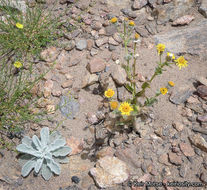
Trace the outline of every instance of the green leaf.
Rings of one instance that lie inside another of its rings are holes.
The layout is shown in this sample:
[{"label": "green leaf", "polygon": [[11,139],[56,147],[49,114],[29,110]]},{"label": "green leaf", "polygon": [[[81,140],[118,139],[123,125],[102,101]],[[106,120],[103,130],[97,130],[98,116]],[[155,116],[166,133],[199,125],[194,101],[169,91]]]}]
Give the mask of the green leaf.
[{"label": "green leaf", "polygon": [[37,149],[40,150],[42,149],[42,145],[40,141],[36,135],[35,134],[32,138],[32,141]]},{"label": "green leaf", "polygon": [[56,174],[56,175],[60,175],[61,170],[59,164],[57,164],[53,159],[51,160],[47,160],[47,165],[50,169],[50,170]]},{"label": "green leaf", "polygon": [[43,160],[45,159],[41,158],[37,160],[35,166],[34,171],[36,172],[34,173],[39,173],[40,170],[42,166],[43,162]]},{"label": "green leaf", "polygon": [[22,143],[28,146],[31,146],[32,142],[32,139],[30,137],[26,136],[22,139]]},{"label": "green leaf", "polygon": [[65,147],[62,147],[54,151],[52,154],[54,157],[63,156],[65,156],[69,154],[72,150],[70,147],[66,146],[63,146]]},{"label": "green leaf", "polygon": [[143,95],[143,91],[141,91],[135,94],[137,95],[134,96],[139,97]]},{"label": "green leaf", "polygon": [[133,89],[129,84],[125,84],[125,88],[130,92],[133,93]]},{"label": "green leaf", "polygon": [[16,149],[20,152],[32,155],[36,157],[38,157],[42,156],[42,154],[36,150],[31,147],[29,147],[24,144],[21,144],[17,146]]},{"label": "green leaf", "polygon": [[43,146],[46,146],[49,142],[49,128],[47,127],[43,127],[45,128],[41,129],[40,135],[41,139],[41,142]]},{"label": "green leaf", "polygon": [[49,180],[52,175],[52,171],[50,169],[46,164],[45,161],[42,166],[42,170],[41,171],[42,176],[45,180]]},{"label": "green leaf", "polygon": [[56,157],[58,158],[54,158],[54,159],[56,162],[64,164],[69,162],[69,158],[67,157]]},{"label": "green leaf", "polygon": [[36,161],[37,160],[34,159],[30,160],[25,164],[24,165],[22,168],[21,173],[23,177],[25,177],[29,175],[29,174],[35,166],[36,162]]},{"label": "green leaf", "polygon": [[58,139],[54,141],[55,142],[51,144],[49,150],[50,151],[54,151],[62,147],[66,144],[66,141],[63,139]]},{"label": "green leaf", "polygon": [[142,89],[144,89],[150,87],[150,84],[148,82],[144,82],[142,85]]}]

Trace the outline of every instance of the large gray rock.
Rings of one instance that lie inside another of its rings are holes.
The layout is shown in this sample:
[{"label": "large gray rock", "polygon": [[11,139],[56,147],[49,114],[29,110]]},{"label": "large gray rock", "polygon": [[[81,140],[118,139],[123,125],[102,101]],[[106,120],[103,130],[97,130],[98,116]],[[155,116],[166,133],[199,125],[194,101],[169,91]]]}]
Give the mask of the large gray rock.
[{"label": "large gray rock", "polygon": [[203,0],[201,5],[198,10],[199,10],[199,11],[203,16],[207,18],[207,1]]},{"label": "large gray rock", "polygon": [[148,2],[147,0],[134,0],[134,2],[132,6],[132,7],[134,10],[138,10],[145,6]]},{"label": "large gray rock", "polygon": [[166,23],[170,21],[174,21],[174,20],[187,14],[191,12],[191,9],[194,4],[194,1],[192,0],[175,0],[167,4],[157,6],[158,18],[157,22],[158,24],[162,24]]},{"label": "large gray rock", "polygon": [[108,7],[113,7],[120,10],[120,9],[124,8],[129,7],[130,3],[131,5],[131,0],[107,0]]},{"label": "large gray rock", "polygon": [[207,54],[207,29],[206,31],[207,25],[207,21],[206,19],[201,21],[195,25],[190,27],[176,30],[171,30],[171,31],[164,34],[159,34],[155,36],[155,42],[158,43],[162,43],[166,45],[167,50],[176,54],[183,53],[188,53],[194,55],[199,55],[203,60]]},{"label": "large gray rock", "polygon": [[[7,6],[17,9],[23,13],[27,13],[26,12],[27,7],[25,1],[23,0],[17,0],[19,1],[14,0],[10,0],[10,1],[7,2],[9,3],[6,3]],[[5,4],[0,1],[0,6],[5,6]]]}]

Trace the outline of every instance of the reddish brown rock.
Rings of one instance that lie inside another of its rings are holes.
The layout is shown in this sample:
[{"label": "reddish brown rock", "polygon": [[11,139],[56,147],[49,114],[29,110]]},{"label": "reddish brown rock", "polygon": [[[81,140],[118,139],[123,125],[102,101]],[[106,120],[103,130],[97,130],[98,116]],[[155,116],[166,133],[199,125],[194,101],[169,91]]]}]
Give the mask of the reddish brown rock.
[{"label": "reddish brown rock", "polygon": [[41,56],[42,59],[47,62],[51,62],[55,61],[57,57],[59,54],[59,52],[56,47],[51,47],[47,48],[47,49],[42,51],[40,56]]},{"label": "reddish brown rock", "polygon": [[200,85],[197,89],[198,94],[202,97],[206,97],[207,95],[207,86],[203,85]]},{"label": "reddish brown rock", "polygon": [[98,159],[102,158],[106,156],[113,156],[115,151],[112,147],[106,147],[97,152],[96,156]]},{"label": "reddish brown rock", "polygon": [[96,45],[99,47],[107,43],[108,43],[108,37],[102,37],[104,38],[100,38],[95,41]]},{"label": "reddish brown rock", "polygon": [[70,138],[66,140],[67,144],[67,146],[69,146],[72,150],[72,151],[69,155],[69,156],[79,154],[81,151],[82,153],[83,147],[83,143],[84,143],[83,139],[79,139],[74,137],[70,137]]},{"label": "reddish brown rock", "polygon": [[47,80],[44,85],[44,89],[43,93],[45,98],[50,96],[51,94],[51,93],[53,86],[53,81],[51,80]]},{"label": "reddish brown rock", "polygon": [[73,83],[73,80],[69,80],[65,81],[64,84],[63,82],[61,86],[63,87],[61,88],[67,88],[72,87]]},{"label": "reddish brown rock", "polygon": [[181,25],[187,25],[195,19],[195,17],[191,15],[187,15],[183,16],[179,18],[174,21],[173,21],[172,25],[174,26]]},{"label": "reddish brown rock", "polygon": [[180,155],[179,157],[176,153],[170,153],[168,154],[170,162],[173,164],[178,166],[182,164],[182,160]]},{"label": "reddish brown rock", "polygon": [[191,143],[202,150],[203,151],[207,152],[207,143],[203,137],[199,134],[196,134],[189,137]]},{"label": "reddish brown rock", "polygon": [[88,65],[88,70],[89,68],[90,73],[94,73],[103,71],[105,69],[106,65],[105,61],[103,59],[95,57],[96,58],[94,58],[90,61]]},{"label": "reddish brown rock", "polygon": [[179,145],[181,150],[185,156],[189,156],[190,157],[195,155],[194,149],[192,148],[190,144],[184,143],[180,143]]},{"label": "reddish brown rock", "polygon": [[168,155],[166,154],[162,154],[159,158],[158,162],[159,161],[161,163],[167,165],[165,166],[170,166],[171,165],[168,161]]}]

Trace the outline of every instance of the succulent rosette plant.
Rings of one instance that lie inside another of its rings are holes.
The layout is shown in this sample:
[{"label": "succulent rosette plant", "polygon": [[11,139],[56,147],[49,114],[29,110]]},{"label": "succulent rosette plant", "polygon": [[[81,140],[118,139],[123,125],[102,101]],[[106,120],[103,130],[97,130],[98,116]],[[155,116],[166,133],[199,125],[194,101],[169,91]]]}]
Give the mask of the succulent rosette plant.
[{"label": "succulent rosette plant", "polygon": [[40,135],[40,139],[35,135],[31,138],[27,136],[25,136],[22,140],[22,144],[18,145],[16,148],[19,152],[24,154],[20,157],[20,163],[22,166],[21,174],[24,177],[28,176],[30,172],[34,169],[34,172],[36,175],[40,173],[45,180],[49,180],[53,173],[57,175],[60,175],[61,169],[59,163],[68,163],[69,160],[67,156],[72,150],[69,146],[65,146],[66,142],[64,138],[60,135],[60,133],[56,131],[50,134],[48,129],[50,128],[46,127],[41,130]]}]

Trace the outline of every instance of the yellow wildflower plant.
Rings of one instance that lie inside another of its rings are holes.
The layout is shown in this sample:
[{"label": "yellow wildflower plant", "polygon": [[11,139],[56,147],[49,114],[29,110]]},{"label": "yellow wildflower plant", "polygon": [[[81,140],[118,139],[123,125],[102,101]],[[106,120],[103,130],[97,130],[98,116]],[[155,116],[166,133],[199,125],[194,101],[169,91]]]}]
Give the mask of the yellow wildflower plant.
[{"label": "yellow wildflower plant", "polygon": [[165,87],[164,87],[160,88],[160,90],[161,94],[165,95],[168,91],[169,90]]},{"label": "yellow wildflower plant", "polygon": [[158,54],[161,55],[165,50],[165,45],[163,44],[159,44],[155,47],[157,47]]},{"label": "yellow wildflower plant", "polygon": [[116,23],[118,19],[115,17],[114,17],[109,21],[112,23]]},{"label": "yellow wildflower plant", "polygon": [[186,60],[185,59],[183,56],[180,56],[179,58],[175,60],[176,64],[179,68],[180,70],[182,67],[186,67],[189,65],[187,63],[189,62]]},{"label": "yellow wildflower plant", "polygon": [[131,111],[133,111],[133,109],[129,103],[128,102],[125,102],[121,103],[121,104],[119,108],[119,112],[120,111],[122,115],[128,115],[129,116]]},{"label": "yellow wildflower plant", "polygon": [[176,86],[175,85],[173,81],[169,81],[168,84],[172,87]]},{"label": "yellow wildflower plant", "polygon": [[16,27],[20,29],[23,29],[23,25],[19,23],[16,23]]},{"label": "yellow wildflower plant", "polygon": [[113,89],[109,89],[105,91],[104,94],[107,98],[109,98],[113,97],[114,93],[115,93]]},{"label": "yellow wildflower plant", "polygon": [[126,17],[123,19],[127,22],[129,19]]},{"label": "yellow wildflower plant", "polygon": [[110,108],[113,110],[117,109],[118,105],[118,102],[116,101],[111,101],[110,104]]},{"label": "yellow wildflower plant", "polygon": [[134,21],[130,21],[129,24],[129,26],[135,26],[135,25]]},{"label": "yellow wildflower plant", "polygon": [[18,61],[17,60],[14,64],[15,67],[17,68],[21,68],[22,67],[22,63]]}]

